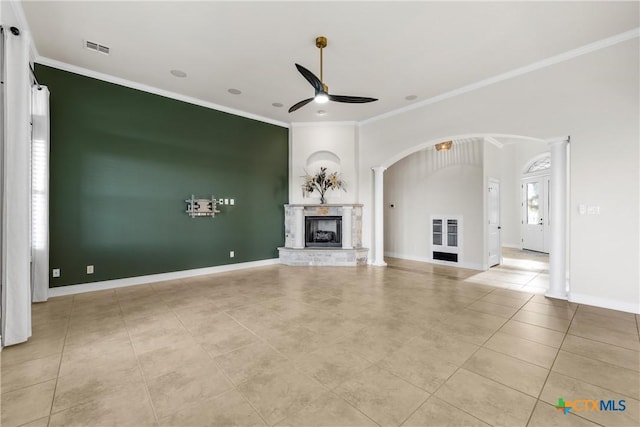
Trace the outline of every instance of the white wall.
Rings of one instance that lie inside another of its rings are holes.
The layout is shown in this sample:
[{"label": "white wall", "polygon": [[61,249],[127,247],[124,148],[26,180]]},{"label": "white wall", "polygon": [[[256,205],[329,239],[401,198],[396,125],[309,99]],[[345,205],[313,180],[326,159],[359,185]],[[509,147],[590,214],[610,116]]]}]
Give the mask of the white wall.
[{"label": "white wall", "polygon": [[314,124],[296,124],[292,126],[290,133],[291,142],[289,188],[289,204],[312,203],[319,203],[319,194],[311,193],[310,197],[304,199],[301,189],[305,170],[312,175],[318,172],[320,166],[328,166],[328,172],[339,171],[347,186],[347,192],[331,190],[326,193],[327,203],[357,203],[358,193],[358,175],[356,171],[356,152],[357,148],[356,131],[356,125],[351,123],[318,123]]},{"label": "white wall", "polygon": [[[373,235],[371,216],[372,166],[389,166],[398,155],[426,142],[446,139],[458,135],[474,135],[492,133],[528,136],[541,139],[571,135],[570,165],[571,195],[570,203],[571,221],[571,298],[575,301],[640,312],[640,176],[639,72],[640,50],[638,38],[630,40],[470,92],[397,115],[360,124],[359,153],[360,201],[365,204],[363,223],[363,243],[369,246]],[[578,204],[600,206],[601,215],[580,216],[577,211]]]},{"label": "white wall", "polygon": [[385,255],[408,259],[427,261],[432,260],[430,215],[449,215],[462,216],[462,244],[460,249],[458,266],[463,267],[481,269],[483,264],[482,171],[483,143],[481,138],[473,141],[459,142],[455,141],[450,151],[438,152],[432,148],[425,149],[408,156],[391,166],[385,173],[384,197],[385,201]]}]

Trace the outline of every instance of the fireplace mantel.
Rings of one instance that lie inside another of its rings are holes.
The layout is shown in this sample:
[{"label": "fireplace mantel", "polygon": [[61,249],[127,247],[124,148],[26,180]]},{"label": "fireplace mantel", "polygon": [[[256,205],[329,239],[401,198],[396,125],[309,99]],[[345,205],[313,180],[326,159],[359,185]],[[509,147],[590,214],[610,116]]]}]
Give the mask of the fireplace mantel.
[{"label": "fireplace mantel", "polygon": [[[366,264],[367,260],[368,249],[362,247],[362,204],[288,204],[283,206],[285,211],[285,247],[279,249],[281,263],[289,265],[337,265],[346,266]],[[305,247],[305,217],[323,217],[321,216],[335,217],[339,215],[342,219],[342,247],[321,248],[315,247]]]}]

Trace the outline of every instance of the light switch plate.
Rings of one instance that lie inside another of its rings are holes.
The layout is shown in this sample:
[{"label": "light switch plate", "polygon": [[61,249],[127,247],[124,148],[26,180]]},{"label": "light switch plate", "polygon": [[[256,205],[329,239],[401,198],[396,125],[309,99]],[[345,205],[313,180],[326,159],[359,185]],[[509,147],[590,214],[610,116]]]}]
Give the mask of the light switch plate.
[{"label": "light switch plate", "polygon": [[92,265],[87,265],[86,270],[87,274],[93,274],[94,272],[94,266]]},{"label": "light switch plate", "polygon": [[235,254],[235,253],[234,251],[230,251],[229,254],[230,258],[234,258]]},{"label": "light switch plate", "polygon": [[56,278],[60,277],[61,273],[60,269],[53,269],[52,271],[52,275],[55,279]]}]

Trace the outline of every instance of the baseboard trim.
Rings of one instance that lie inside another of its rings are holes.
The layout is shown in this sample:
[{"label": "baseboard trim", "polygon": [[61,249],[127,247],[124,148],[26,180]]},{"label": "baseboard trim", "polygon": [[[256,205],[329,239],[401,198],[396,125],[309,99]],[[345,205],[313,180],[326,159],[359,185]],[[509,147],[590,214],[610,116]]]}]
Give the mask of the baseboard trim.
[{"label": "baseboard trim", "polygon": [[522,250],[522,245],[520,244],[502,244],[501,246],[503,247],[517,249]]},{"label": "baseboard trim", "polygon": [[389,257],[402,259],[414,261],[423,262],[434,264],[475,270],[482,271],[486,271],[482,264],[471,263],[465,262],[451,262],[436,260],[426,257],[417,256],[397,253],[393,252],[385,252],[384,255]]},{"label": "baseboard trim", "polygon": [[55,297],[95,291],[112,289],[145,284],[162,281],[180,279],[212,274],[234,271],[266,266],[275,265],[280,263],[278,258],[270,259],[211,267],[210,267],[149,275],[80,284],[49,288],[48,293],[49,298]]},{"label": "baseboard trim", "polygon": [[617,300],[576,293],[570,292],[568,299],[569,302],[609,309],[637,314],[640,314],[640,303],[633,303]]}]

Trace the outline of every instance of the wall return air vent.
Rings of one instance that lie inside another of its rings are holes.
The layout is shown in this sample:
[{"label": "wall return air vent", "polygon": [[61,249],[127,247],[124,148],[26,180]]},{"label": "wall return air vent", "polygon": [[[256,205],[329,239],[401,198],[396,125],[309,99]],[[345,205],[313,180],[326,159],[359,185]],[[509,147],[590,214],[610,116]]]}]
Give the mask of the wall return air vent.
[{"label": "wall return air vent", "polygon": [[110,53],[110,49],[109,47],[92,41],[86,40],[85,41],[85,48],[89,50],[95,51],[100,53],[108,55]]}]

